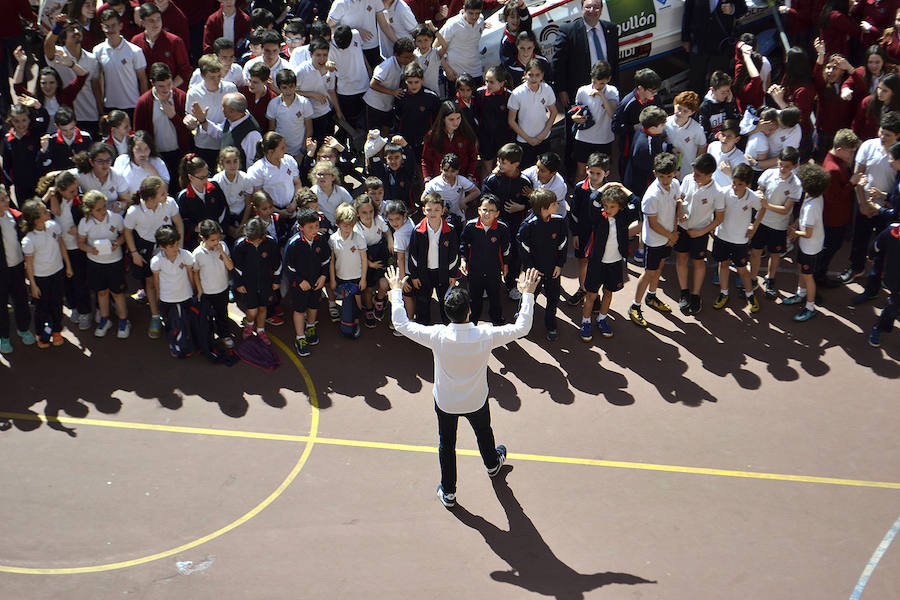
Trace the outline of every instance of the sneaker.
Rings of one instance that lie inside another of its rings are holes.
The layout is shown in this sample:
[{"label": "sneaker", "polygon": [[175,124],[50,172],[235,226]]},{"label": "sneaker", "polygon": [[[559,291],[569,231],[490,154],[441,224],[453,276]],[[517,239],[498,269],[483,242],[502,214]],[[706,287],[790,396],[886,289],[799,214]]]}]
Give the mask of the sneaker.
[{"label": "sneaker", "polygon": [[132,326],[129,320],[120,320],[117,333],[117,338],[122,339],[127,339],[131,332]]},{"label": "sneaker", "polygon": [[498,445],[496,449],[497,452],[498,462],[496,466],[492,468],[487,470],[489,477],[494,477],[500,472],[501,468],[505,462],[507,454],[507,450],[505,445]]},{"label": "sneaker", "polygon": [[689,308],[688,310],[688,314],[695,315],[701,312],[702,307],[702,303],[700,295],[692,295]]},{"label": "sneaker", "polygon": [[609,323],[610,318],[608,316],[607,318],[598,320],[596,321],[598,329],[600,330],[601,334],[604,338],[610,338],[614,336],[613,331]]},{"label": "sneaker", "polygon": [[806,302],[806,295],[794,294],[793,295],[783,299],[781,304],[788,305],[794,305],[804,303]]},{"label": "sneaker", "polygon": [[341,314],[340,309],[336,304],[329,304],[329,316],[332,322],[339,322]]},{"label": "sneaker", "polygon": [[446,494],[443,490],[442,486],[440,484],[436,490],[437,496],[443,505],[447,508],[452,508],[455,504],[455,494]]},{"label": "sneaker", "polygon": [[856,270],[849,268],[842,273],[841,273],[838,279],[842,283],[846,284],[852,282],[859,276],[864,272],[861,270]]},{"label": "sneaker", "polygon": [[366,328],[374,328],[378,325],[375,317],[374,310],[365,311],[364,321]]},{"label": "sneaker", "polygon": [[667,313],[671,312],[670,306],[664,302],[660,300],[654,295],[647,294],[645,297],[645,303],[650,307],[662,313]]},{"label": "sneaker", "polygon": [[632,306],[629,310],[628,315],[632,322],[641,327],[647,327],[647,323],[642,314],[642,310],[640,306]]},{"label": "sneaker", "polygon": [[157,339],[160,337],[162,330],[161,320],[160,316],[156,315],[157,316],[151,316],[151,318],[148,330],[148,337],[152,339]]},{"label": "sneaker", "polygon": [[302,338],[295,338],[294,345],[294,349],[298,356],[305,357],[310,355],[310,351],[308,339],[304,337]]},{"label": "sneaker", "polygon": [[516,288],[512,288],[509,292],[509,298],[512,300],[517,301],[521,300],[522,296],[521,292]]},{"label": "sneaker", "polygon": [[804,322],[809,320],[817,314],[815,310],[807,309],[809,308],[804,307],[800,312],[793,317],[793,320],[799,322]]},{"label": "sneaker", "polygon": [[392,331],[393,336],[398,337],[403,337],[403,334],[400,332],[394,329]]},{"label": "sneaker", "polygon": [[141,303],[147,303],[147,297],[145,289],[141,289],[136,292],[133,297],[136,302]]},{"label": "sneaker", "polygon": [[637,249],[632,256],[633,262],[640,265],[644,264],[646,254],[643,249]]},{"label": "sneaker", "polygon": [[376,299],[374,302],[374,316],[377,321],[383,321],[385,313],[385,306],[386,304],[384,300],[380,301]]},{"label": "sneaker", "polygon": [[17,331],[17,333],[25,345],[31,345],[35,344],[36,340],[34,335],[30,331],[26,330],[24,331]]},{"label": "sneaker", "polygon": [[110,319],[106,318],[101,318],[100,322],[94,332],[95,337],[101,338],[105,336],[109,331],[112,327],[112,323]]},{"label": "sneaker", "polygon": [[576,306],[580,305],[584,298],[586,294],[584,290],[579,288],[579,290],[568,299],[567,302],[570,306]]},{"label": "sneaker", "polygon": [[353,339],[358,339],[361,335],[361,325],[357,322],[354,329],[353,335]]},{"label": "sneaker", "polygon": [[855,295],[851,299],[852,304],[861,304],[866,302],[870,300],[876,299],[879,295],[877,291],[873,294],[866,290]]},{"label": "sneaker", "polygon": [[77,325],[79,324],[80,320],[80,316],[79,312],[75,309],[72,309],[70,315],[70,320],[72,324]]},{"label": "sneaker", "polygon": [[88,331],[91,327],[91,314],[80,314],[79,317],[78,328],[82,331]]},{"label": "sneaker", "polygon": [[582,341],[587,342],[592,341],[592,325],[590,320],[581,322],[580,331],[580,336]]},{"label": "sneaker", "polygon": [[63,338],[60,332],[54,332],[51,337],[53,346],[63,346],[64,342]]},{"label": "sneaker", "polygon": [[51,346],[50,337],[46,335],[46,338],[43,334],[37,337],[37,347],[43,349],[50,348]]},{"label": "sneaker", "polygon": [[12,353],[13,349],[10,338],[5,338],[0,338],[0,353],[5,354]]},{"label": "sneaker", "polygon": [[258,331],[256,335],[257,335],[258,339],[261,341],[266,345],[271,345],[271,341],[268,337],[265,331]]},{"label": "sneaker", "polygon": [[717,297],[713,304],[713,308],[718,310],[723,308],[729,303],[730,295],[723,294],[720,292]]},{"label": "sneaker", "polygon": [[764,292],[766,298],[772,300],[777,299],[778,295],[778,292],[775,286],[775,281],[767,277],[764,280]]},{"label": "sneaker", "polygon": [[272,314],[266,317],[265,322],[270,325],[279,326],[283,324],[284,322],[283,318],[277,314]]},{"label": "sneaker", "polygon": [[760,309],[760,305],[757,299],[755,293],[753,295],[746,297],[746,301],[751,313],[757,313]]},{"label": "sneaker", "polygon": [[[870,332],[868,340],[869,345],[873,347],[880,347],[880,331],[876,325]],[[0,351],[2,351],[2,340],[0,340]]]},{"label": "sneaker", "polygon": [[546,335],[546,339],[549,341],[555,341],[558,339],[559,333],[557,329],[552,329],[547,331]]},{"label": "sneaker", "polygon": [[712,284],[717,286],[720,284],[720,280],[719,273],[717,265],[713,273],[711,280]]},{"label": "sneaker", "polygon": [[319,343],[319,337],[317,331],[317,326],[313,324],[307,326],[305,332],[305,336],[307,340],[310,345],[315,345]]},{"label": "sneaker", "polygon": [[678,305],[682,312],[684,313],[689,306],[690,302],[690,294],[689,290],[681,290],[680,296],[679,300]]},{"label": "sneaker", "polygon": [[248,323],[244,325],[242,335],[243,339],[246,339],[250,337],[254,334],[254,328],[252,324]]}]

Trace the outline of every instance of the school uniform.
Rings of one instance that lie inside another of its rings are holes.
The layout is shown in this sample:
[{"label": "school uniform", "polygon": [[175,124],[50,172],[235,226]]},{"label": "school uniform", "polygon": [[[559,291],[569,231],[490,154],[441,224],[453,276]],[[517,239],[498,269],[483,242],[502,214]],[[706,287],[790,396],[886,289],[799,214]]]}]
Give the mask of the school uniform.
[{"label": "school uniform", "polygon": [[[406,2],[399,2],[395,1],[390,7],[384,9],[383,13],[390,26],[393,30],[397,38],[406,38],[413,39],[413,32],[418,23],[418,21],[412,10]],[[393,43],[387,36],[382,29],[378,26],[377,31],[381,56],[385,60],[393,56]]]},{"label": "school uniform", "polygon": [[71,169],[75,167],[72,157],[77,153],[88,150],[94,141],[88,132],[82,131],[76,126],[73,137],[67,140],[63,137],[62,132],[58,130],[55,136],[51,137],[46,152],[41,152],[39,160],[44,173],[54,171]]},{"label": "school uniform", "polygon": [[183,91],[187,91],[191,72],[191,64],[188,57],[187,46],[189,40],[180,38],[170,32],[163,30],[152,46],[148,43],[144,32],[138,33],[130,41],[142,50],[148,65],[152,65],[157,62],[162,62],[168,65],[174,78],[180,76],[184,82],[178,87]]},{"label": "school uniform", "polygon": [[441,101],[437,94],[423,86],[421,90],[414,94],[408,93],[399,98],[393,100],[393,111],[397,124],[397,132],[404,137],[410,147],[416,150],[417,154],[421,154],[424,140],[430,129],[440,107]]},{"label": "school uniform", "polygon": [[[328,233],[320,230],[313,239],[307,239],[302,232],[295,233],[286,244],[284,255],[284,267],[290,289],[292,308],[295,312],[304,313],[309,309],[316,309],[322,292],[312,290],[319,278],[323,276],[328,279],[332,256]],[[311,287],[307,290],[301,290],[300,285],[305,280]]]},{"label": "school uniform", "polygon": [[707,141],[711,142],[716,141],[717,136],[726,120],[740,120],[741,116],[734,101],[718,102],[715,99],[712,91],[709,91],[701,103],[697,113],[699,122],[706,134]]},{"label": "school uniform", "polygon": [[15,188],[16,197],[26,199],[32,196],[40,175],[44,172],[39,159],[40,153],[40,138],[42,134],[32,125],[20,139],[11,127],[2,139],[2,148],[0,152],[2,159],[2,171],[0,177],[10,182]]},{"label": "school uniform", "polygon": [[125,291],[125,282],[122,246],[112,248],[111,244],[117,240],[124,230],[124,220],[121,216],[108,210],[103,220],[99,221],[90,215],[81,220],[78,225],[78,236],[86,239],[86,245],[97,249],[99,254],[87,252],[87,275],[88,285],[91,290],[97,292],[108,290],[116,295]]},{"label": "school uniform", "polygon": [[336,86],[339,102],[343,112],[349,123],[355,127],[365,128],[365,104],[362,99],[364,94],[369,88],[370,80],[362,48],[362,41],[359,32],[354,30],[351,43],[344,49],[338,48],[332,39],[329,52],[329,60],[334,62],[339,75]]},{"label": "school uniform", "polygon": [[498,93],[490,93],[485,85],[475,91],[473,95],[473,109],[479,124],[477,131],[479,154],[483,160],[493,160],[502,145],[513,141],[514,135],[508,123],[508,103],[511,92],[503,86]]},{"label": "school uniform", "polygon": [[374,268],[370,266],[367,269],[367,285],[374,288],[380,279],[384,277],[389,258],[389,252],[386,235],[389,231],[388,225],[382,216],[375,214],[371,228],[358,221],[353,230],[362,235],[366,243],[367,261],[372,262],[382,261],[382,268]]},{"label": "school uniform", "polygon": [[[201,243],[192,253],[193,261],[193,271],[197,274],[202,292],[198,309],[198,331],[200,335],[197,341],[206,352],[211,351],[213,347],[213,330],[222,339],[230,334],[227,307],[228,302],[229,272],[221,255],[219,248],[207,249],[205,245]],[[219,247],[223,248],[226,255],[230,256],[229,246],[220,240]]]},{"label": "school uniform", "polygon": [[556,213],[565,218],[568,211],[568,205],[567,201],[568,193],[568,187],[564,178],[558,171],[545,183],[541,182],[538,176],[538,170],[536,164],[526,169],[522,172],[522,176],[529,180],[531,189],[535,190],[546,189],[553,192],[558,202],[559,207]]},{"label": "school uniform", "polygon": [[681,126],[677,125],[674,114],[667,118],[664,132],[672,150],[680,155],[680,166],[678,178],[683,179],[692,173],[692,163],[698,154],[698,147],[704,147],[708,143],[702,126],[692,118],[688,118],[686,123]]},{"label": "school uniform", "polygon": [[287,147],[287,154],[293,156],[299,154],[303,148],[307,137],[311,135],[311,131],[307,132],[305,121],[313,118],[314,113],[312,101],[296,93],[290,104],[286,104],[282,94],[275,98],[268,104],[266,112],[267,119],[276,121],[275,131],[284,136]]},{"label": "school uniform", "polygon": [[547,300],[544,321],[547,331],[557,330],[556,312],[561,288],[560,277],[551,277],[555,267],[563,267],[566,261],[568,236],[565,219],[555,213],[546,221],[532,213],[522,224],[517,235],[517,239],[521,247],[522,265],[524,269],[535,268],[543,274],[535,294],[542,290]]},{"label": "school uniform", "polygon": [[476,325],[481,317],[483,294],[487,292],[489,307],[488,314],[493,325],[504,325],[500,297],[503,280],[502,270],[510,254],[511,238],[509,228],[501,221],[497,220],[487,229],[478,217],[468,221],[462,229],[460,236],[459,255],[465,257],[468,271],[467,277],[470,300],[470,321]]},{"label": "school uniform", "polygon": [[701,260],[706,259],[708,252],[709,233],[696,237],[690,237],[689,230],[705,229],[715,220],[715,213],[725,211],[725,195],[726,191],[718,186],[712,181],[702,187],[697,184],[692,173],[683,180],[680,189],[684,196],[683,205],[683,212],[688,216],[687,220],[678,224],[679,238],[674,247],[674,251],[680,253],[688,253],[692,260]]},{"label": "school uniform", "polygon": [[[855,165],[865,167],[867,182],[864,188],[864,193],[867,198],[871,189],[877,189],[887,194],[894,188],[896,173],[890,165],[890,155],[883,147],[879,138],[863,141],[856,153]],[[871,217],[866,216],[861,213],[856,202],[855,217],[850,256],[850,267],[855,272],[860,272],[865,268],[870,239],[876,230],[880,230],[881,220],[878,215]]]},{"label": "school uniform", "polygon": [[0,214],[0,303],[4,308],[0,313],[0,338],[10,338],[10,326],[9,313],[6,308],[8,300],[11,300],[15,314],[16,329],[21,332],[27,331],[31,322],[31,314],[29,309],[27,292],[25,281],[24,256],[20,241],[20,231],[18,227],[18,219],[22,216],[20,212],[10,208],[4,213]]},{"label": "school uniform", "polygon": [[181,248],[173,261],[168,258],[164,250],[157,252],[150,262],[151,271],[159,274],[160,313],[163,319],[172,356],[187,357],[201,344],[195,343],[196,318],[198,311],[193,302],[194,293],[189,274],[193,267],[194,262],[192,254],[187,250]]},{"label": "school uniform", "polygon": [[[372,35],[370,39],[362,42],[362,50],[373,50],[377,52],[379,44],[378,27],[376,20],[376,15],[385,9],[381,0],[335,0],[331,6],[327,18],[333,20],[339,25],[346,25],[354,29],[369,31]],[[369,61],[374,66],[377,61]],[[367,53],[367,60],[370,54]]]},{"label": "school uniform", "polygon": [[286,154],[281,160],[280,164],[276,166],[264,157],[254,162],[246,172],[255,187],[262,187],[270,196],[276,208],[283,209],[290,204],[294,196],[294,179],[299,177],[299,168],[295,159],[291,156]]},{"label": "school uniform", "polygon": [[[788,227],[793,216],[793,211],[783,216],[772,211],[767,211],[764,215],[756,232],[751,240],[751,247],[755,250],[767,249],[769,253],[782,253],[786,247]],[[758,184],[758,190],[764,193],[768,204],[779,206],[783,206],[789,201],[796,203],[800,201],[803,193],[800,181],[793,171],[787,179],[781,179],[779,168],[775,167],[766,170],[760,177]],[[774,278],[774,272],[769,278]]]},{"label": "school uniform", "polygon": [[[538,90],[531,90],[526,83],[521,84],[512,91],[508,103],[508,110],[518,111],[516,119],[521,129],[530,137],[535,137],[545,128],[547,121],[547,112],[556,102],[556,96],[551,87],[545,82],[541,82]],[[532,166],[540,154],[549,150],[549,137],[536,146],[531,146],[518,134],[515,140],[523,147],[523,157],[521,163],[523,167]]]},{"label": "school uniform", "polygon": [[590,204],[589,216],[592,230],[590,236],[585,245],[585,254],[588,260],[584,285],[586,292],[597,293],[602,289],[612,293],[623,288],[625,279],[625,258],[629,254],[628,231],[628,219],[624,211],[620,210],[615,217],[608,216],[603,207],[599,193]]},{"label": "school uniform", "polygon": [[760,211],[762,207],[761,201],[758,195],[748,189],[741,197],[736,196],[732,189],[727,189],[725,196],[725,214],[722,223],[716,228],[713,246],[713,257],[716,262],[730,261],[737,267],[744,267],[748,262],[749,239],[746,234],[753,221],[753,211]]},{"label": "school uniform", "polygon": [[587,258],[588,244],[593,231],[593,225],[591,219],[591,207],[595,201],[601,202],[599,188],[595,189],[591,187],[589,179],[585,178],[575,186],[571,198],[571,205],[568,214],[568,218],[571,235],[578,241],[578,247],[573,250],[576,258]]},{"label": "school uniform", "polygon": [[35,230],[26,233],[21,243],[24,256],[33,258],[33,272],[36,283],[40,291],[40,295],[35,304],[34,325],[36,334],[45,342],[49,341],[50,333],[59,333],[62,329],[63,281],[65,274],[60,245],[61,231],[58,224],[53,221],[47,221],[43,231]]},{"label": "school uniform", "polygon": [[783,148],[788,147],[799,149],[803,132],[799,124],[789,128],[779,127],[772,135],[768,136],[769,148],[769,157],[777,156]]},{"label": "school uniform", "polygon": [[[394,96],[377,91],[370,86],[363,96],[363,100],[367,106],[367,122],[369,128],[378,128],[382,127],[393,128],[393,116],[392,112]],[[387,89],[398,89],[401,83],[404,68],[399,63],[396,58],[392,56],[374,68],[372,79],[378,82]]]},{"label": "school uniform", "polygon": [[665,132],[658,135],[651,135],[642,125],[635,134],[632,142],[630,158],[624,171],[623,184],[639,196],[643,194],[654,179],[653,170],[653,160],[656,155],[668,151],[669,147]]},{"label": "school uniform", "polygon": [[133,117],[133,110],[140,96],[140,91],[138,83],[137,72],[146,69],[147,65],[146,59],[141,49],[125,39],[121,38],[119,44],[113,47],[108,39],[94,47],[93,52],[103,73],[104,89],[104,106],[107,111],[115,108],[129,111]]},{"label": "school uniform", "polygon": [[[517,177],[508,177],[500,173],[495,174],[491,173],[484,181],[482,185],[482,192],[496,195],[500,201],[500,212],[498,218],[507,225],[511,233],[518,231],[528,211],[529,199],[523,194],[523,190],[532,186],[531,181],[522,174]],[[510,253],[508,259],[508,268],[505,280],[507,291],[514,289],[516,285],[516,280],[521,272],[521,259],[518,244],[511,244]],[[511,213],[507,212],[505,205],[510,201],[514,203],[524,205],[523,210]]]},{"label": "school uniform", "polygon": [[381,180],[384,188],[384,196],[385,202],[395,200],[403,202],[407,209],[408,214],[413,214],[417,209],[414,200],[415,174],[414,170],[417,166],[414,157],[410,157],[408,152],[404,147],[403,154],[403,161],[399,169],[395,171],[390,168],[385,160],[378,158],[370,159],[367,171],[367,176],[376,177]]},{"label": "school uniform", "polygon": [[635,131],[635,126],[640,124],[639,116],[642,110],[648,106],[654,105],[663,108],[661,100],[656,96],[644,104],[637,97],[635,89],[622,99],[615,111],[612,120],[612,128],[614,133],[619,141],[620,157],[619,165],[620,173],[624,173],[626,164],[631,153],[631,148]]},{"label": "school uniform", "polygon": [[125,211],[119,199],[119,195],[128,195],[128,185],[124,178],[115,171],[110,170],[106,180],[102,182],[92,171],[85,173],[78,173],[78,179],[79,187],[83,193],[93,190],[101,191],[106,197],[108,210],[119,214]]},{"label": "school uniform", "polygon": [[[185,109],[189,113],[194,103],[208,109],[206,121],[222,125],[225,120],[222,104],[223,97],[228,93],[233,93],[237,91],[236,85],[230,82],[222,80],[217,88],[211,91],[207,87],[205,81],[189,88],[185,99]],[[215,135],[210,127],[205,128],[198,126],[194,132],[194,145],[198,153],[210,166],[216,164],[221,144],[221,139]]]},{"label": "school uniform", "polygon": [[440,86],[441,60],[437,48],[429,48],[425,53],[421,53],[417,47],[414,51],[415,59],[424,70],[424,76],[423,83],[424,87],[440,95],[441,91]]},{"label": "school uniform", "polygon": [[[71,200],[60,200],[60,215],[53,215],[53,219],[59,224],[62,237],[73,272],[73,276],[64,278],[64,297],[67,306],[80,314],[87,314],[91,312],[89,288],[87,282],[87,256],[78,246],[77,226],[84,217],[80,195]],[[75,234],[69,232],[72,228],[76,229]]]},{"label": "school uniform", "polygon": [[[92,53],[83,48],[79,57],[70,56],[88,73],[85,79],[85,83],[79,91],[71,105],[74,111],[79,128],[86,129],[96,134],[98,121],[100,116],[92,87],[92,81],[100,77],[100,65]],[[58,72],[64,87],[67,86],[75,80],[77,76],[73,69],[55,60],[47,60],[48,65]],[[56,46],[56,51],[64,51],[68,56],[68,52],[63,46]]]},{"label": "school uniform", "polygon": [[434,193],[441,197],[450,214],[455,217],[458,224],[462,224],[465,220],[465,210],[463,207],[463,202],[467,194],[475,187],[474,183],[465,177],[457,175],[454,182],[450,183],[442,175],[430,180],[425,187],[425,194]]},{"label": "school uniform", "polygon": [[432,294],[436,291],[439,301],[439,314],[446,325],[449,321],[444,310],[444,297],[449,286],[449,278],[459,278],[459,247],[458,234],[446,220],[442,220],[440,228],[436,231],[429,228],[426,217],[413,229],[408,246],[408,273],[411,280],[418,280],[422,283],[417,290],[414,289],[416,303],[415,316],[418,323],[427,325],[431,324],[430,303]]},{"label": "school uniform", "polygon": [[234,181],[229,180],[224,170],[212,176],[211,181],[217,184],[224,194],[228,210],[228,214],[225,220],[225,225],[228,227],[237,226],[240,222],[247,205],[245,195],[253,194],[254,186],[253,182],[245,171],[239,170],[236,172]]},{"label": "school uniform", "polygon": [[900,224],[894,223],[879,234],[874,242],[873,249],[875,263],[884,263],[884,285],[890,292],[887,302],[874,326],[880,331],[891,331],[895,320],[900,311]]},{"label": "school uniform", "polygon": [[158,204],[156,208],[152,210],[147,207],[143,199],[128,208],[124,218],[124,225],[126,229],[132,230],[136,250],[144,262],[143,266],[132,263],[132,274],[140,281],[152,276],[150,268],[150,262],[157,250],[155,234],[158,229],[164,225],[173,225],[175,217],[179,215],[179,208],[177,202],[168,196],[165,201]]},{"label": "school uniform", "polygon": [[[327,69],[322,74],[313,65],[310,59],[303,61],[295,70],[297,77],[297,89],[304,92],[313,92],[328,96],[329,92],[335,90],[337,74]],[[311,103],[313,112],[312,111],[313,130],[310,135],[315,139],[320,141],[334,132],[333,109],[329,99],[323,103],[309,99]]]},{"label": "school uniform", "polygon": [[798,230],[804,231],[812,226],[812,233],[810,237],[798,237],[798,262],[800,266],[801,273],[810,275],[815,272],[817,259],[824,246],[825,232],[824,234],[823,214],[824,202],[822,196],[805,198],[801,207],[798,223]]},{"label": "school uniform", "polygon": [[713,156],[717,165],[717,169],[713,175],[714,182],[721,187],[726,188],[730,187],[732,183],[731,177],[722,172],[718,166],[723,162],[727,162],[731,166],[732,170],[739,164],[747,164],[745,153],[735,146],[728,152],[722,152],[722,143],[719,141],[714,141],[707,147],[707,152]]},{"label": "school uniform", "polygon": [[310,188],[317,196],[319,209],[332,223],[336,222],[336,209],[342,204],[352,204],[352,198],[348,191],[342,186],[335,184],[330,194],[326,192],[317,184]]},{"label": "school uniform", "polygon": [[[132,162],[131,157],[127,154],[120,154],[115,160],[112,169],[124,179],[127,185],[127,193],[134,195],[140,190],[140,186],[144,179],[153,174],[146,169]],[[158,175],[164,182],[168,186],[170,182],[170,174],[163,160],[159,157],[153,156],[148,159]]]},{"label": "school uniform", "polygon": [[279,282],[282,268],[281,253],[274,238],[267,236],[257,247],[244,238],[239,239],[232,252],[232,259],[234,264],[233,279],[235,289],[245,287],[246,293],[239,293],[241,309],[252,309],[269,304],[274,296],[272,285]]},{"label": "school uniform", "polygon": [[180,215],[184,224],[184,234],[183,247],[192,250],[199,244],[197,228],[202,221],[208,219],[215,221],[224,229],[228,212],[228,205],[224,193],[215,181],[207,180],[205,189],[201,192],[197,191],[191,183],[180,192],[176,200]]},{"label": "school uniform", "polygon": [[645,269],[651,271],[658,269],[666,259],[671,255],[672,247],[668,245],[668,239],[650,227],[649,217],[655,216],[659,225],[668,231],[674,232],[676,225],[676,203],[681,194],[680,183],[674,179],[667,190],[655,179],[644,194],[640,204],[641,212],[644,216],[641,232],[641,238],[645,248]]},{"label": "school uniform", "polygon": [[467,22],[461,13],[450,17],[440,29],[440,33],[448,43],[448,50],[445,57],[450,67],[458,74],[466,73],[478,80],[482,78],[483,73],[479,50],[480,39],[485,27],[484,17],[480,16],[474,25]]},{"label": "school uniform", "polygon": [[[589,127],[577,127],[574,136],[574,157],[579,162],[586,163],[590,154],[594,152],[602,152],[608,155],[611,153],[611,145],[615,138],[612,128],[612,119],[606,110],[600,94],[592,94],[593,86],[589,84],[579,88],[575,97],[575,104],[588,108],[593,124]],[[611,84],[606,84],[602,92],[608,103],[617,106],[619,102],[619,90]]]}]

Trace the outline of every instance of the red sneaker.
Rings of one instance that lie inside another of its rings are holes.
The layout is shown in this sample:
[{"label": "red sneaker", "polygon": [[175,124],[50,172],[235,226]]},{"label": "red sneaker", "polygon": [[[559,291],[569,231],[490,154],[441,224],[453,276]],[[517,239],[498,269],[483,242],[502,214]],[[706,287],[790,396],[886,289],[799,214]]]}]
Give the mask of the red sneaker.
[{"label": "red sneaker", "polygon": [[257,335],[258,339],[264,343],[266,345],[271,345],[271,342],[264,330],[257,333]]}]

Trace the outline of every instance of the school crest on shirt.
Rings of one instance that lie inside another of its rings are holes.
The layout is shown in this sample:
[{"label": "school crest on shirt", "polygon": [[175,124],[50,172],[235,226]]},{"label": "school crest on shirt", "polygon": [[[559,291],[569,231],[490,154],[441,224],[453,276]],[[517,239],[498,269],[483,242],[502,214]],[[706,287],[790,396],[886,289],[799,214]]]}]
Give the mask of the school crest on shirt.
[{"label": "school crest on shirt", "polygon": [[179,266],[180,269],[185,269],[186,267],[187,266],[183,263],[180,263]]},{"label": "school crest on shirt", "polygon": [[267,258],[268,254],[267,252],[262,252],[261,255],[262,258]]},{"label": "school crest on shirt", "polygon": [[357,247],[355,245],[350,248],[351,252],[355,252],[357,251]]},{"label": "school crest on shirt", "polygon": [[367,11],[371,12],[373,9],[371,5],[367,6]]},{"label": "school crest on shirt", "polygon": [[490,238],[490,242],[492,243],[496,243],[497,242],[497,238],[498,237],[494,236]]},{"label": "school crest on shirt", "polygon": [[789,190],[784,190],[784,192],[783,192],[786,197],[789,195]]},{"label": "school crest on shirt", "polygon": [[701,201],[702,204],[704,205],[708,204],[708,199],[706,198],[702,198]]},{"label": "school crest on shirt", "polygon": [[57,231],[56,233],[55,230],[52,234],[53,239],[56,240],[58,237]]},{"label": "school crest on shirt", "polygon": [[303,119],[302,112],[303,111],[299,111],[296,113],[296,117],[299,119]]},{"label": "school crest on shirt", "polygon": [[116,233],[116,230],[114,226],[112,225],[110,225],[109,229],[111,233]]},{"label": "school crest on shirt", "polygon": [[167,214],[163,219],[164,223],[168,223],[169,219],[169,217]]},{"label": "school crest on shirt", "polygon": [[554,232],[554,233],[551,234],[551,239],[556,239],[557,235],[558,234]]},{"label": "school crest on shirt", "polygon": [[686,137],[684,140],[685,143],[689,143],[690,141],[690,137]]},{"label": "school crest on shirt", "polygon": [[121,64],[126,65],[127,63],[127,61],[124,57],[121,61]]},{"label": "school crest on shirt", "polygon": [[544,98],[541,99],[541,104],[544,105],[546,104],[546,99]]},{"label": "school crest on shirt", "polygon": [[445,241],[444,244],[445,247],[449,247],[449,241]]}]

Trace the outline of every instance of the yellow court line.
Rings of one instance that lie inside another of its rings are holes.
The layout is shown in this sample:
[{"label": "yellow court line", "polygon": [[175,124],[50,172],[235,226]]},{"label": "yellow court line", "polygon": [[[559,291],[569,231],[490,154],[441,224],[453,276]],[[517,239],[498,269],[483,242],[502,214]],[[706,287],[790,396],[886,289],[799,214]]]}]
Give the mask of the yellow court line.
[{"label": "yellow court line", "polygon": [[[0,565],[0,572],[24,574],[58,575],[102,572],[136,566],[174,555],[196,547],[223,535],[243,524],[264,510],[282,494],[294,480],[304,466],[316,441],[319,419],[318,401],[315,387],[307,370],[287,347],[275,337],[270,338],[290,357],[306,383],[311,407],[311,421],[309,435],[292,437],[302,437],[306,444],[303,452],[292,469],[278,487],[256,506],[236,520],[209,534],[174,548],[139,558],[106,564],[64,568],[34,568]],[[182,433],[198,433],[197,428],[189,428],[162,426],[148,424],[119,422],[93,419],[76,419],[68,417],[43,417],[32,415],[16,415],[12,413],[0,413],[0,418],[22,418],[34,420],[89,424],[98,426],[161,431],[172,431]],[[212,435],[225,435],[226,430],[208,430],[218,432]],[[252,437],[239,432],[233,432],[239,437]]]},{"label": "yellow court line", "polygon": [[[307,436],[234,430],[162,425],[108,420],[22,415],[15,413],[0,413],[0,418],[17,418],[117,428],[145,430],[203,435],[259,439],[300,443],[313,441],[318,444],[427,453],[437,453],[438,448],[431,446]],[[900,489],[900,482],[888,482],[826,477],[759,472],[623,461],[541,455],[522,453],[510,453],[507,458],[528,461],[654,471],[795,482],[890,489]],[[469,456],[480,456],[477,450],[458,449],[457,454]]]}]

